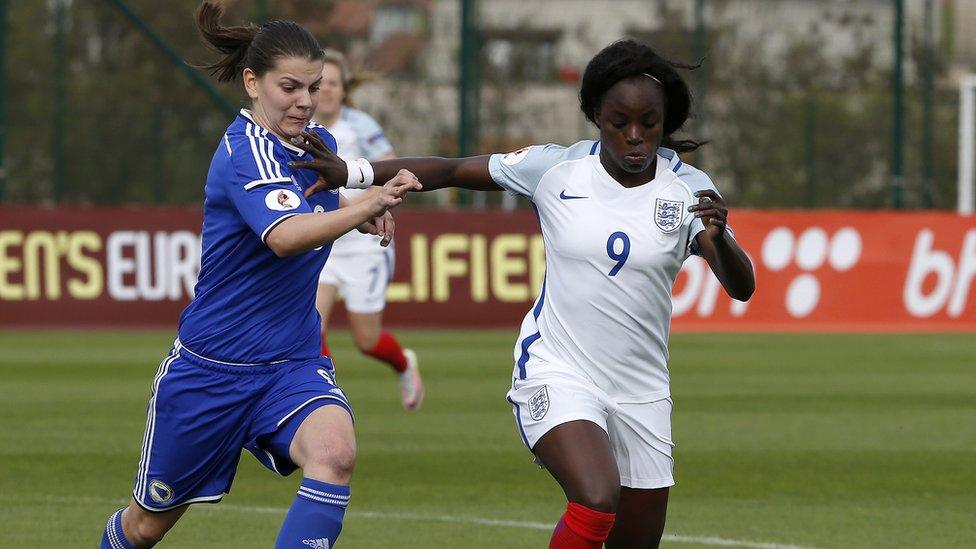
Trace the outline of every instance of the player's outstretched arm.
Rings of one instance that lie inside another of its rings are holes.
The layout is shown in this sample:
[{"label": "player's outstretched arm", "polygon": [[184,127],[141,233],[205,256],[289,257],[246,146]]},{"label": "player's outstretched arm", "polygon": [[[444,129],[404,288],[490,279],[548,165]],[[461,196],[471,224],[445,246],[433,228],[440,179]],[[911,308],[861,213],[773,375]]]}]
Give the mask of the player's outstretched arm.
[{"label": "player's outstretched arm", "polygon": [[706,229],[695,237],[702,257],[706,260],[714,274],[730,297],[740,301],[747,301],[754,293],[756,284],[752,263],[736,241],[726,230],[728,209],[726,204],[716,191],[709,189],[695,192],[695,196],[699,198],[699,203],[689,207],[689,211],[702,220]]},{"label": "player's outstretched arm", "polygon": [[488,167],[489,154],[471,157],[457,158],[429,157],[405,157],[373,163],[377,181],[400,169],[406,169],[416,174],[419,180],[423,182],[423,190],[428,191],[452,187],[456,187],[482,191],[499,191],[503,190],[491,177]]},{"label": "player's outstretched arm", "polygon": [[[349,231],[378,218],[382,218],[388,210],[400,204],[407,192],[420,190],[421,186],[415,176],[406,170],[402,170],[381,187],[371,189],[368,197],[349,206],[332,212],[299,214],[285,220],[271,230],[266,239],[267,244],[277,256],[284,257],[304,252],[330,243]],[[392,226],[387,227],[384,223],[380,230],[390,233],[388,239],[385,233],[383,238],[387,240],[392,239]]]},{"label": "player's outstretched arm", "polygon": [[[488,167],[489,155],[455,159],[436,157],[414,157],[398,158],[372,163],[375,184],[380,184],[395,176],[399,170],[405,169],[411,172],[422,182],[424,191],[455,187],[486,191],[498,191],[502,190],[491,177]],[[313,169],[321,175],[320,181],[305,191],[306,196],[328,189],[343,186],[347,180],[348,174],[347,164],[328,148],[318,135],[307,132],[303,132],[304,142],[294,141],[295,145],[310,153],[312,160],[289,163],[293,169]]]}]

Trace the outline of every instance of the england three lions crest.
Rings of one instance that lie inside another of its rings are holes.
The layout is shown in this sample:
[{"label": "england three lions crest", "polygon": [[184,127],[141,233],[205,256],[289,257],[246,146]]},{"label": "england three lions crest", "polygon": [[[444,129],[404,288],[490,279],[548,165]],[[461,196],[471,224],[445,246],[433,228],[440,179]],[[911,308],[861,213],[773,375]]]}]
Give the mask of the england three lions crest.
[{"label": "england three lions crest", "polygon": [[549,409],[550,403],[547,386],[543,386],[540,390],[535,393],[528,401],[528,405],[530,416],[533,420],[538,421],[544,418]]},{"label": "england three lions crest", "polygon": [[684,216],[684,206],[682,201],[675,201],[658,198],[655,201],[655,208],[654,219],[655,223],[662,231],[667,233],[672,232],[680,227]]}]

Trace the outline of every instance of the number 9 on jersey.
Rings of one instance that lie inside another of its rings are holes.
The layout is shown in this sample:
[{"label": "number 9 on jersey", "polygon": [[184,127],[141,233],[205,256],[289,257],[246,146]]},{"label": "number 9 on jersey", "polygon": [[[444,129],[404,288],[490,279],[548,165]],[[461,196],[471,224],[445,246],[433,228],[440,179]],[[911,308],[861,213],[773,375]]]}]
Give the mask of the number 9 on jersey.
[{"label": "number 9 on jersey", "polygon": [[[628,258],[630,250],[630,240],[627,234],[620,231],[618,231],[611,234],[608,239],[606,248],[608,256],[613,260],[617,262],[607,275],[614,277],[625,264]],[[622,248],[619,254],[616,250],[618,241],[622,241]]]}]

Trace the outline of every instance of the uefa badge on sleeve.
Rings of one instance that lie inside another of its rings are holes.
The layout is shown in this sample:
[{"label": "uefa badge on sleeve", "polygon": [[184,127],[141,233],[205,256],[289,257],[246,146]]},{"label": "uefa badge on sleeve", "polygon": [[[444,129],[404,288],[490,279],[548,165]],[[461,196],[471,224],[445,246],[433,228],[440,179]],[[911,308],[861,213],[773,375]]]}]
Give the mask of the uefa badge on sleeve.
[{"label": "uefa badge on sleeve", "polygon": [[297,194],[290,190],[286,189],[271,190],[265,197],[265,202],[267,207],[272,210],[281,211],[291,210],[296,208],[302,203]]},{"label": "uefa badge on sleeve", "polygon": [[529,151],[529,147],[525,147],[515,151],[504,154],[501,158],[501,162],[506,165],[513,165],[517,164],[523,160]]},{"label": "uefa badge on sleeve", "polygon": [[656,198],[655,204],[654,220],[659,229],[666,233],[672,232],[681,226],[684,215],[683,201],[675,201]]},{"label": "uefa badge on sleeve", "polygon": [[544,418],[548,411],[550,405],[550,401],[546,385],[539,390],[528,400],[528,405],[530,416],[533,420],[538,421]]}]

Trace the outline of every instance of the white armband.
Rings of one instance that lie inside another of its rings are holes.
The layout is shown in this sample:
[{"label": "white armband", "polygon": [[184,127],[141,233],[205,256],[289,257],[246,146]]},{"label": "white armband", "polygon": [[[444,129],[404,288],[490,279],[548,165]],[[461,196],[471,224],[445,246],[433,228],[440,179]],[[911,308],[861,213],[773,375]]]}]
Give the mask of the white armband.
[{"label": "white armband", "polygon": [[351,189],[364,189],[370,187],[374,180],[374,172],[370,163],[364,158],[360,158],[350,161],[345,161],[348,173],[347,179],[345,187]]}]

